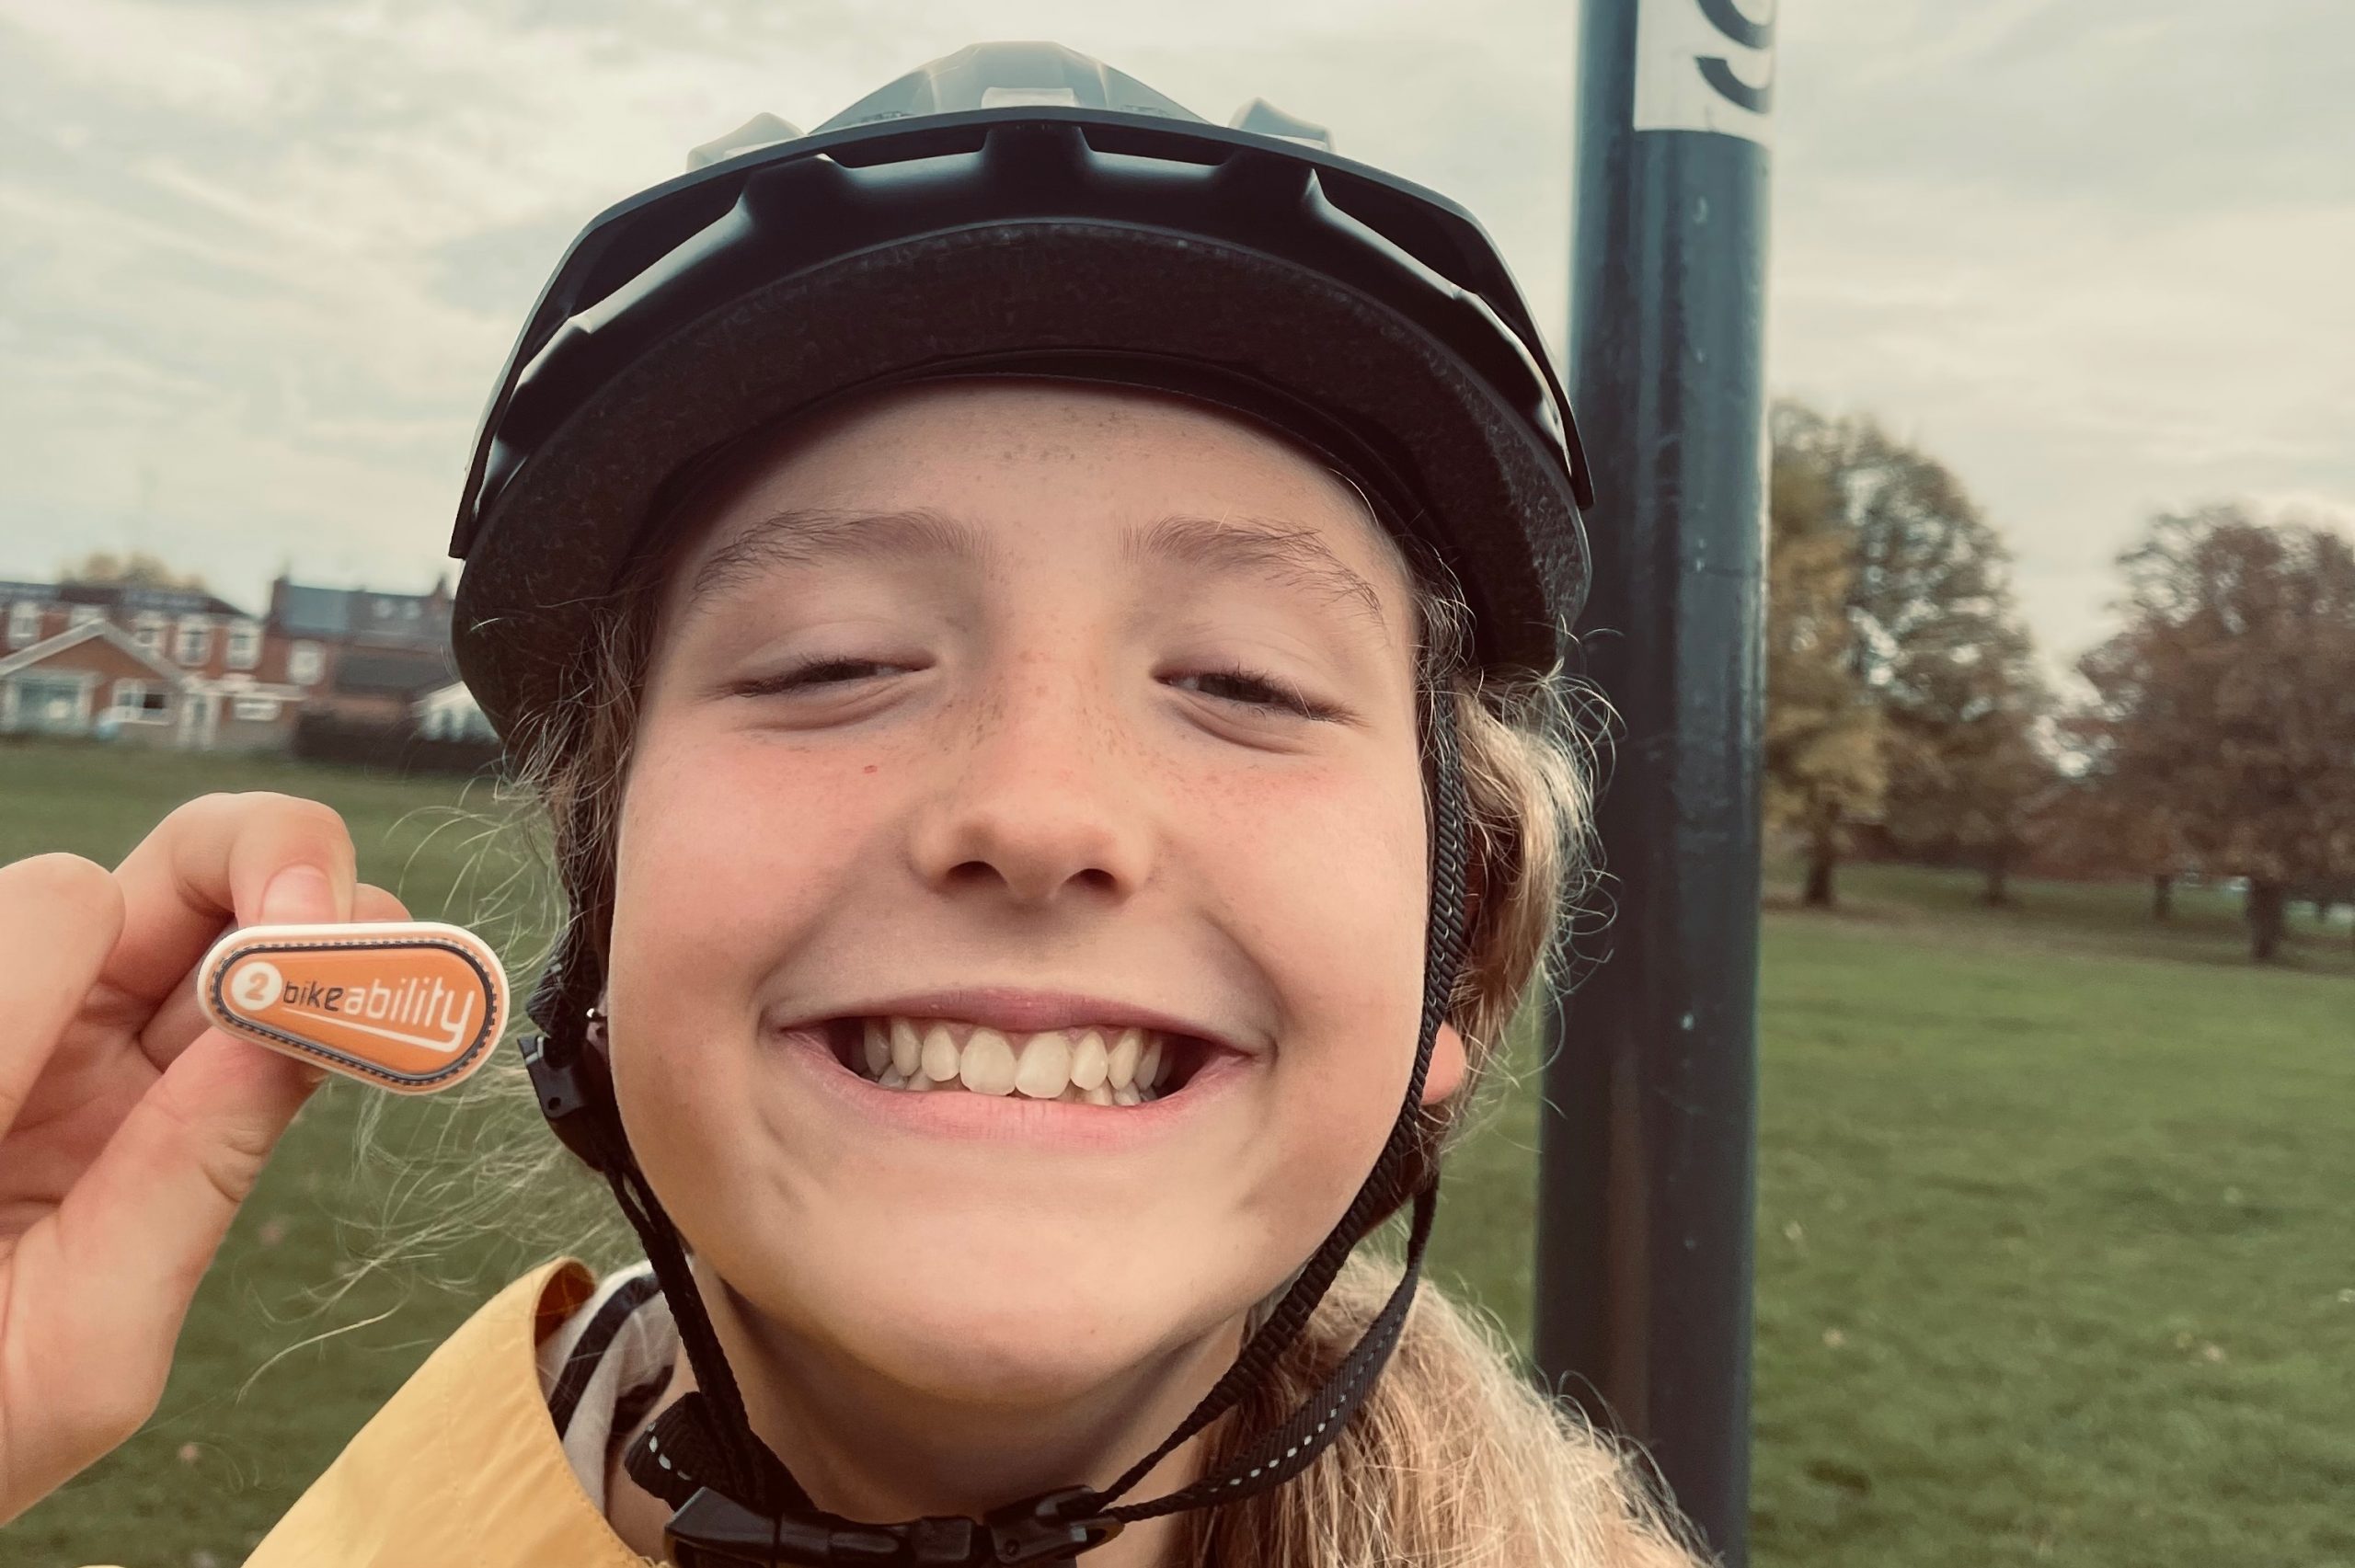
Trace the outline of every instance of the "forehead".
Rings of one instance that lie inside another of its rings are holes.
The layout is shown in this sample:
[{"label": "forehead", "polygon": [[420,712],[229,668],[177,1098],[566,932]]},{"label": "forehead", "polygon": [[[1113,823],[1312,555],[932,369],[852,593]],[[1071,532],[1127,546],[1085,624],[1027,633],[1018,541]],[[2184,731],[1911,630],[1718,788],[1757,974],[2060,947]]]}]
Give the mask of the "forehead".
[{"label": "forehead", "polygon": [[786,518],[813,514],[932,514],[1018,550],[1025,537],[1076,548],[1091,536],[1132,543],[1140,532],[1210,533],[1224,527],[1243,535],[1284,535],[1346,566],[1384,604],[1403,607],[1410,589],[1405,561],[1352,485],[1311,452],[1250,421],[1189,399],[1125,388],[1054,382],[995,379],[938,382],[890,389],[823,413],[739,454],[691,505],[672,549],[672,601],[691,594],[706,567]]}]

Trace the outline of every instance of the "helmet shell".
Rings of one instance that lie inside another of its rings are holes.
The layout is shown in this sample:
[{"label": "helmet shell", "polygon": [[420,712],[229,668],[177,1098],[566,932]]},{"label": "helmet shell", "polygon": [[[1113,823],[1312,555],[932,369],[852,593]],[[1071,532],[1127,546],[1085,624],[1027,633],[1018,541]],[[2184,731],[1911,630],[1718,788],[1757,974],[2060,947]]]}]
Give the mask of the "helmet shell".
[{"label": "helmet shell", "polygon": [[1329,153],[1316,130],[1256,103],[1237,118],[1267,131],[1210,126],[1118,73],[1053,45],[992,45],[967,51],[896,82],[806,137],[765,116],[742,133],[753,145],[698,150],[717,161],[614,207],[583,230],[543,293],[485,414],[451,547],[467,565],[457,592],[453,638],[462,675],[500,732],[575,692],[601,602],[632,556],[655,546],[670,484],[700,457],[836,398],[903,381],[969,375],[1040,375],[1141,386],[1200,399],[1277,428],[1357,479],[1392,527],[1427,545],[1455,576],[1474,612],[1474,656],[1490,670],[1546,670],[1557,660],[1586,582],[1580,507],[1591,499],[1567,400],[1511,276],[1477,222],[1442,196]]}]

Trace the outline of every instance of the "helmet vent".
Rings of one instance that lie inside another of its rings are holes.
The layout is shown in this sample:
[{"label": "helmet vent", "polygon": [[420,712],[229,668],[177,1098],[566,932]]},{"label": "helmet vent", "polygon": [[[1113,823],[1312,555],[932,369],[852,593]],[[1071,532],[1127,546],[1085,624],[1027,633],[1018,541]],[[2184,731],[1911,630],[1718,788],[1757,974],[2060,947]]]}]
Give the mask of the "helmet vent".
[{"label": "helmet vent", "polygon": [[1034,106],[1074,108],[1080,107],[1077,92],[1070,86],[1036,87],[990,86],[982,89],[979,107],[983,109]]}]

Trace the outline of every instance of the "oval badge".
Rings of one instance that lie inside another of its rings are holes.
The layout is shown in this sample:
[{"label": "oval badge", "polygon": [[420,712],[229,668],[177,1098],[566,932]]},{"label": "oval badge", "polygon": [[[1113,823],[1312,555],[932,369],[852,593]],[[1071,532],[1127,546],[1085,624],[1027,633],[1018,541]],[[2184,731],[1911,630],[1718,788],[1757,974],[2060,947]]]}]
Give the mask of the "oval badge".
[{"label": "oval badge", "polygon": [[461,1082],[488,1059],[505,1023],[508,997],[503,966],[487,944],[465,929],[437,921],[315,925],[256,925],[231,932],[213,947],[197,972],[199,998],[204,1013],[224,1032],[377,1086],[407,1093],[434,1093]]}]

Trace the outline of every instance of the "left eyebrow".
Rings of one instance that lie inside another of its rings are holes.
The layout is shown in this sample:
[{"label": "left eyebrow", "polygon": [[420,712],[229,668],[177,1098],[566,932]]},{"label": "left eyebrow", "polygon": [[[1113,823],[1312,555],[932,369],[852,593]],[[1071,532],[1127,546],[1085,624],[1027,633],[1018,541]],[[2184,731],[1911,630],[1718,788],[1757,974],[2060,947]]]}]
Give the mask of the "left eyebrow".
[{"label": "left eyebrow", "polygon": [[1371,583],[1339,559],[1314,529],[1263,517],[1221,518],[1172,514],[1129,536],[1126,546],[1131,559],[1157,558],[1186,562],[1210,570],[1255,577],[1269,577],[1320,594],[1336,602],[1352,603],[1367,613],[1378,628],[1388,629],[1380,595]]},{"label": "left eyebrow", "polygon": [[994,554],[990,540],[972,525],[926,507],[888,511],[828,509],[789,509],[755,520],[713,554],[698,568],[687,593],[690,607],[772,569],[836,558],[898,559],[946,555],[986,566]]}]

